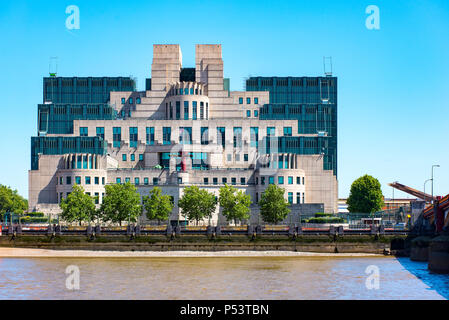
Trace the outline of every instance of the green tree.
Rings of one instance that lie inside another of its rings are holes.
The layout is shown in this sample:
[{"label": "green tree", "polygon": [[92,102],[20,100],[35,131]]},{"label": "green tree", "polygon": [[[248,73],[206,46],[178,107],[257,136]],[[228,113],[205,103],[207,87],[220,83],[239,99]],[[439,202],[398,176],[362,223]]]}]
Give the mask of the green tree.
[{"label": "green tree", "polygon": [[284,220],[290,212],[289,205],[290,205],[288,201],[284,199],[285,190],[271,183],[266,190],[262,193],[261,198],[259,202],[261,213],[264,221],[277,224],[280,221]]},{"label": "green tree", "polygon": [[233,221],[247,219],[251,216],[249,214],[250,210],[249,207],[251,204],[250,195],[245,194],[242,190],[238,191],[235,187],[226,184],[225,186],[220,188],[219,193],[219,204],[222,209],[222,213],[228,221]]},{"label": "green tree", "polygon": [[86,194],[82,186],[74,184],[72,191],[66,198],[61,200],[60,205],[62,212],[60,216],[63,220],[68,222],[72,222],[76,221],[80,223],[84,221],[91,222],[96,218],[96,210],[94,202],[94,198]]},{"label": "green tree", "polygon": [[136,187],[129,182],[122,184],[105,185],[105,195],[101,207],[102,219],[105,221],[110,221],[114,223],[118,222],[121,226],[122,221],[136,222],[142,212],[141,199],[137,191]]},{"label": "green tree", "polygon": [[14,190],[4,185],[0,185],[0,215],[1,213],[0,219],[7,212],[13,212],[11,213],[21,214],[28,209],[28,201],[18,194],[17,190]]},{"label": "green tree", "polygon": [[349,212],[366,213],[372,213],[381,210],[384,204],[381,188],[380,182],[375,178],[369,175],[364,175],[356,180],[352,183],[349,196],[347,200],[348,208]]},{"label": "green tree", "polygon": [[215,195],[211,193],[204,189],[201,189],[197,186],[189,186],[184,189],[183,195],[180,200],[179,198],[178,205],[188,220],[194,220],[198,221],[204,218],[210,218],[215,210],[216,209],[217,201]]},{"label": "green tree", "polygon": [[158,187],[154,187],[150,192],[149,196],[143,196],[142,200],[143,208],[145,209],[147,218],[150,220],[156,220],[160,221],[168,219],[172,211],[174,206],[171,199],[170,195],[163,195],[161,189]]}]

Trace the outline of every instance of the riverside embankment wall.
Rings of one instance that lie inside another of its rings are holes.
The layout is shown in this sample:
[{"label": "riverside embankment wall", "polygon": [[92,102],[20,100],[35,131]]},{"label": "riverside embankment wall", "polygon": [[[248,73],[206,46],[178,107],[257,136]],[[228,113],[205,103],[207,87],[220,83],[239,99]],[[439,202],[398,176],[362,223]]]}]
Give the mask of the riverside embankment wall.
[{"label": "riverside embankment wall", "polygon": [[243,236],[221,237],[213,239],[196,236],[181,236],[173,239],[163,236],[144,236],[132,238],[125,236],[102,236],[91,238],[84,236],[18,236],[14,238],[10,236],[0,236],[0,247],[34,248],[64,250],[138,251],[268,251],[284,251],[330,253],[359,253],[382,254],[394,253],[398,249],[403,249],[399,246],[392,246],[392,242],[404,243],[405,236],[346,236],[342,237],[322,236],[312,236],[292,238],[269,236],[259,236],[253,239]]}]

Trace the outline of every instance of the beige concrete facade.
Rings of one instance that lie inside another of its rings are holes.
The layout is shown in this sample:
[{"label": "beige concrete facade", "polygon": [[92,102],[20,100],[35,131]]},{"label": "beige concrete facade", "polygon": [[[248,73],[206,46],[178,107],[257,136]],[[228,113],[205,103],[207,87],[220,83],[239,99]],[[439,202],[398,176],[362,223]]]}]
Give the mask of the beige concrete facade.
[{"label": "beige concrete facade", "polygon": [[[273,145],[268,156],[262,142],[269,129],[274,128],[274,137],[283,136],[284,127],[291,127],[292,136],[298,136],[298,120],[259,120],[258,109],[269,102],[269,92],[259,91],[237,91],[229,92],[223,88],[223,63],[220,45],[196,45],[195,81],[181,81],[182,55],[179,45],[154,45],[152,67],[151,90],[139,92],[110,92],[110,103],[119,114],[116,120],[73,120],[73,136],[80,136],[80,127],[87,128],[87,136],[95,136],[97,127],[104,128],[104,138],[107,142],[107,155],[99,156],[86,155],[40,155],[39,160],[39,170],[29,170],[29,210],[59,212],[58,202],[70,192],[76,180],[93,196],[97,195],[101,205],[105,184],[129,181],[137,186],[139,193],[147,194],[154,185],[158,185],[177,202],[186,186],[198,185],[218,195],[218,189],[225,183],[232,184],[251,195],[253,203],[257,203],[269,183],[276,183],[285,189],[285,198],[296,204],[323,204],[325,212],[337,212],[337,180],[332,170],[323,170],[323,158],[319,155],[303,155],[279,153]],[[183,218],[176,206],[171,219]],[[211,222],[216,223],[220,220],[218,209]],[[120,136],[114,135],[114,128],[121,128]],[[257,141],[252,127],[258,129]],[[172,136],[164,135],[168,127]],[[164,169],[155,169],[155,165],[163,165]],[[78,156],[81,157],[81,169],[78,164]],[[185,163],[183,172],[181,162]],[[224,129],[225,137],[220,134]],[[318,136],[313,134],[300,136]],[[192,157],[186,156],[191,151]],[[82,162],[88,160],[87,166]]]}]

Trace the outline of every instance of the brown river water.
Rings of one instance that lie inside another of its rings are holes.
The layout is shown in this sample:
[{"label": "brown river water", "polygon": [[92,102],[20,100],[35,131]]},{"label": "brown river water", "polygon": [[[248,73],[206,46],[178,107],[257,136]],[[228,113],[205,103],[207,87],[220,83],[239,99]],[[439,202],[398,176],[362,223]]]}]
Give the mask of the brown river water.
[{"label": "brown river water", "polygon": [[[0,258],[0,299],[193,299],[376,299],[449,299],[449,275],[441,275],[429,273],[426,262],[414,262],[406,258],[374,256],[368,257],[224,257],[166,258]],[[66,286],[66,269],[70,264],[79,268],[79,290],[69,290]],[[366,271],[368,266],[376,266],[379,271],[379,288],[368,289],[366,285],[368,275]]]}]

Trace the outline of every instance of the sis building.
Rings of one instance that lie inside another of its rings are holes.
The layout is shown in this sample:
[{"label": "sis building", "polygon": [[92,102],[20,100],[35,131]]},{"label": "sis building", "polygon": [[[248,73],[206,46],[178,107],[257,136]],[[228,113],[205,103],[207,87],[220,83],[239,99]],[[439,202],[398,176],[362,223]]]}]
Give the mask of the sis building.
[{"label": "sis building", "polygon": [[[258,219],[258,201],[269,184],[276,184],[285,189],[285,197],[292,205],[292,212],[286,220],[297,220],[299,215],[320,211],[338,213],[337,180],[337,78],[328,74],[323,77],[251,77],[246,80],[246,91],[230,91],[229,79],[223,78],[224,70],[221,45],[196,45],[195,68],[183,67],[180,45],[154,45],[151,78],[146,79],[146,91],[137,91],[134,78],[127,77],[58,77],[52,75],[43,79],[43,103],[38,105],[38,135],[31,138],[31,169],[29,173],[29,210],[56,214],[60,212],[59,202],[70,193],[74,184],[80,184],[100,205],[104,196],[106,184],[132,182],[141,194],[147,194],[156,185],[173,197],[175,207],[171,217],[172,221],[185,220],[176,204],[186,186],[197,185],[218,195],[219,188],[225,184],[231,184],[249,194],[252,200],[252,219]],[[224,222],[218,208],[211,220],[213,224]]]}]

